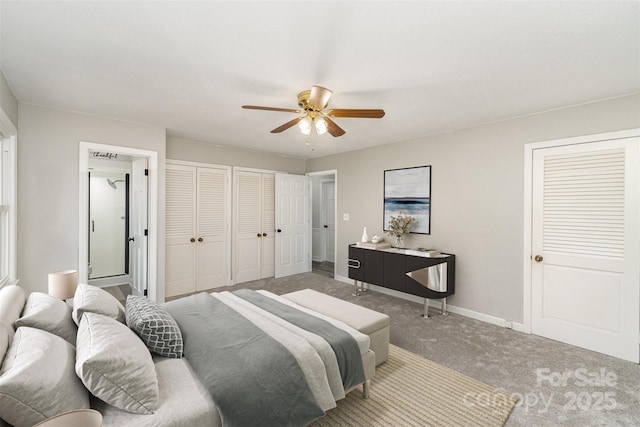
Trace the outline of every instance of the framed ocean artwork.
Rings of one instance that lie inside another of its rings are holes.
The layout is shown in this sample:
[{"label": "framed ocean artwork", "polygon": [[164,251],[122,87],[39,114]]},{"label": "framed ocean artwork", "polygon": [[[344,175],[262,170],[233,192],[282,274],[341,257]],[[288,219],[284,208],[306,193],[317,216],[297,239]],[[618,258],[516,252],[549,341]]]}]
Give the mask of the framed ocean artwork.
[{"label": "framed ocean artwork", "polygon": [[412,229],[410,233],[425,234],[430,234],[431,180],[431,166],[421,166],[408,168],[388,170],[384,170],[384,231],[389,231],[389,221],[392,216],[397,216],[402,213],[415,218],[417,222]]}]

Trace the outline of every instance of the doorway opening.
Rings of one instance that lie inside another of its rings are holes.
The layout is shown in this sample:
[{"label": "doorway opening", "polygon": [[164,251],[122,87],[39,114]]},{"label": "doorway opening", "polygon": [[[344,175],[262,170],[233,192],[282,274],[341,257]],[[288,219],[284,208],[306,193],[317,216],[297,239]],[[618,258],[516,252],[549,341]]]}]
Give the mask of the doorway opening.
[{"label": "doorway opening", "polygon": [[335,278],[336,234],[337,184],[337,170],[323,171],[310,173],[306,174],[312,177],[312,272],[329,277]]},{"label": "doorway opening", "polygon": [[120,284],[128,283],[128,277],[130,268],[129,261],[130,195],[130,163],[123,162],[121,166],[115,164],[111,167],[93,165],[90,158],[89,185],[89,209],[88,276],[90,285],[97,280],[111,278]]},{"label": "doorway opening", "polygon": [[157,153],[152,151],[80,141],[79,168],[80,172],[79,207],[79,259],[78,278],[80,283],[88,283],[101,287],[119,285],[129,286],[134,294],[147,296],[156,301],[157,289]]}]

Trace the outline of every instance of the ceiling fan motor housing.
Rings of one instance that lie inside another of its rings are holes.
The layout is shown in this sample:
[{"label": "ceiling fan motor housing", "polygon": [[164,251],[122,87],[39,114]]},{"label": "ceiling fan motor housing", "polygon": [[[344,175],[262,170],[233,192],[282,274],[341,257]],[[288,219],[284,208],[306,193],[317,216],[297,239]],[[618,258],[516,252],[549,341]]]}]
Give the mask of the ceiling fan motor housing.
[{"label": "ceiling fan motor housing", "polygon": [[308,108],[308,104],[310,96],[310,90],[306,90],[301,92],[298,94],[298,103],[299,107],[305,110],[309,109]]}]

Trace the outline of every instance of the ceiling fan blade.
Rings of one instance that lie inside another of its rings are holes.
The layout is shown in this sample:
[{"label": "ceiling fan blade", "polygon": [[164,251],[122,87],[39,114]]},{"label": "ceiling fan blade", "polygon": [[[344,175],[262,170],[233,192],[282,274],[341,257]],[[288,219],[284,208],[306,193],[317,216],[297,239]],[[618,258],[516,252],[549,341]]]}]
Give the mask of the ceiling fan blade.
[{"label": "ceiling fan blade", "polygon": [[332,91],[323,87],[314,85],[311,89],[308,104],[312,109],[317,110],[321,110],[325,108],[329,101],[332,95]]},{"label": "ceiling fan blade", "polygon": [[327,126],[327,132],[331,134],[334,137],[338,137],[344,135],[346,132],[334,122],[334,121],[327,117],[324,117],[325,122],[326,120]]},{"label": "ceiling fan blade", "polygon": [[275,111],[286,112],[299,113],[303,112],[301,110],[297,110],[284,108],[269,107],[259,106],[247,105],[243,105],[242,108],[245,109],[253,109],[260,110]]},{"label": "ceiling fan blade", "polygon": [[380,109],[331,109],[326,112],[326,114],[332,117],[361,118],[382,118],[385,114],[384,110]]},{"label": "ceiling fan blade", "polygon": [[297,124],[297,123],[303,119],[303,117],[298,117],[294,119],[272,130],[271,133],[279,133],[290,128]]}]

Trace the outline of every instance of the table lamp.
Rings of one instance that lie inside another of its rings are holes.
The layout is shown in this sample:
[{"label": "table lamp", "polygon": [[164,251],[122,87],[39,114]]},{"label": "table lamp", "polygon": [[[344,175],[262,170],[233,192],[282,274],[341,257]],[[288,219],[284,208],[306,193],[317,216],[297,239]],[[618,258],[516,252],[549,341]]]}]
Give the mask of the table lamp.
[{"label": "table lamp", "polygon": [[65,300],[73,298],[76,290],[78,280],[77,278],[77,270],[68,270],[51,273],[48,274],[48,294],[64,301]]}]

